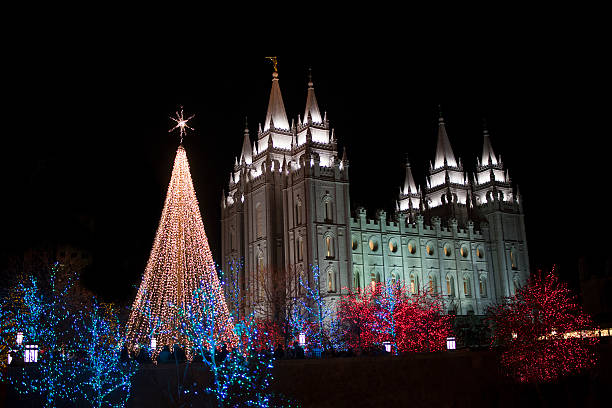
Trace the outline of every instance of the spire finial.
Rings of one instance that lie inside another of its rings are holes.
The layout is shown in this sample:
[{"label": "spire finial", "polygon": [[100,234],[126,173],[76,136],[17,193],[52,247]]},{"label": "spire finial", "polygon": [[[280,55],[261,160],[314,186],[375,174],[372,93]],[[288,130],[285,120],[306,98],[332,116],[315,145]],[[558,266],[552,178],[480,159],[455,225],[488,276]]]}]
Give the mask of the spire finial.
[{"label": "spire finial", "polygon": [[312,69],[310,66],[308,69],[308,87],[311,88],[313,87],[312,74]]},{"label": "spire finial", "polygon": [[408,167],[412,166],[410,164],[409,156],[406,152],[406,166]]},{"label": "spire finial", "polygon": [[443,124],[444,122],[443,114],[442,113],[441,104],[438,104],[439,121],[439,123]]},{"label": "spire finial", "polygon": [[273,56],[269,57],[265,57],[265,58],[270,60],[273,64],[274,71],[273,76],[274,78],[278,77],[278,69],[277,67],[278,63],[277,58],[276,56]]},{"label": "spire finial", "polygon": [[482,120],[483,135],[488,136],[488,126],[486,118],[483,117]]}]

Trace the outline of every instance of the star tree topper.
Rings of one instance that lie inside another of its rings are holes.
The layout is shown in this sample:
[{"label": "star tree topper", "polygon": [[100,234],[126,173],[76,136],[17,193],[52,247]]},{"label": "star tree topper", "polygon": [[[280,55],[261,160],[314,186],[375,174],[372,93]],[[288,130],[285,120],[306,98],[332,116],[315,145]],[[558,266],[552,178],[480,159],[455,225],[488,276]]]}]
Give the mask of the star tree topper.
[{"label": "star tree topper", "polygon": [[186,129],[194,130],[193,128],[187,125],[187,122],[192,119],[196,114],[192,115],[185,119],[183,111],[183,107],[181,105],[180,112],[176,111],[176,117],[169,117],[177,124],[168,131],[173,132],[174,130],[179,129],[180,142],[182,145],[183,138],[186,134]]}]

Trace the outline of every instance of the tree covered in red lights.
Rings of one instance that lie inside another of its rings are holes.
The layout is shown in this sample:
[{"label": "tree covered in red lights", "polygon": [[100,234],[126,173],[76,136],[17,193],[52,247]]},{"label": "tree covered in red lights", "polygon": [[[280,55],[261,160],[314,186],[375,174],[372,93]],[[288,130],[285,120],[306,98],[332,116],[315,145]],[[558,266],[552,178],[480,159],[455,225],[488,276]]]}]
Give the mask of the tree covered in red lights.
[{"label": "tree covered in red lights", "polygon": [[517,290],[515,296],[509,297],[505,303],[491,307],[489,320],[494,324],[493,344],[501,348],[501,364],[506,373],[521,382],[535,383],[552,381],[567,375],[581,372],[596,365],[596,346],[599,338],[593,336],[596,327],[588,315],[584,313],[575,296],[564,282],[560,281],[553,267],[552,273],[544,274],[540,271],[524,286]]},{"label": "tree covered in red lights", "polygon": [[357,292],[351,292],[342,298],[339,314],[343,322],[345,341],[351,348],[365,350],[375,347],[380,349],[385,342],[390,342],[392,353],[437,351],[444,350],[446,339],[452,332],[451,316],[445,315],[441,298],[437,295],[426,292],[419,294],[410,294],[404,285],[398,282],[394,283],[389,282],[385,285],[380,283]]}]

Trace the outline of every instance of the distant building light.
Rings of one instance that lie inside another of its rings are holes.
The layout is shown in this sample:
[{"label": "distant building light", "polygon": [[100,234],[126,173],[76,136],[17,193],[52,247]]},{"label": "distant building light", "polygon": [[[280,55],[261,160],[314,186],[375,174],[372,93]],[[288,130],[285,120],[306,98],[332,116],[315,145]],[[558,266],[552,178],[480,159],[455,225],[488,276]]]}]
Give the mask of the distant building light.
[{"label": "distant building light", "polygon": [[299,344],[300,346],[304,346],[306,343],[306,337],[304,333],[300,333],[299,336]]},{"label": "distant building light", "polygon": [[446,342],[446,346],[448,350],[455,350],[456,348],[456,341],[455,337],[447,337]]},{"label": "distant building light", "polygon": [[391,342],[387,341],[385,342],[383,342],[384,347],[386,352],[389,353],[391,353]]},{"label": "distant building light", "polygon": [[515,339],[519,336],[517,334],[516,332],[512,332],[512,338]]},{"label": "distant building light", "polygon": [[154,337],[151,338],[150,348],[154,350],[156,349],[157,343],[156,338]]},{"label": "distant building light", "polygon": [[36,363],[38,360],[38,345],[25,345],[24,362],[25,363]]},{"label": "distant building light", "polygon": [[18,332],[16,336],[16,341],[17,345],[21,345],[23,341],[23,334],[22,332]]}]

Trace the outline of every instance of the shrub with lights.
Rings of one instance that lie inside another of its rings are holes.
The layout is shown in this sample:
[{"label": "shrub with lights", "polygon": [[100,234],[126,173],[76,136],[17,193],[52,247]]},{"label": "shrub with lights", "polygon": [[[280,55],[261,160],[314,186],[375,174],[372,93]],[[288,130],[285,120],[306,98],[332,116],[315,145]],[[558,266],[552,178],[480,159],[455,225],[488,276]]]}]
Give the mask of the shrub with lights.
[{"label": "shrub with lights", "polygon": [[366,351],[373,349],[385,350],[392,353],[441,351],[445,349],[447,337],[452,333],[451,316],[444,314],[442,299],[437,295],[426,292],[411,295],[400,282],[388,282],[387,284],[377,283],[342,297],[339,314],[342,324],[344,341],[350,349]]},{"label": "shrub with lights", "polygon": [[493,325],[494,332],[492,344],[500,349],[500,363],[506,374],[521,382],[531,383],[550,382],[571,374],[579,373],[594,367],[597,361],[596,348],[599,339],[592,335],[597,328],[588,315],[584,312],[565,282],[561,282],[554,268],[548,275],[541,272],[531,278],[525,286],[519,288],[514,296],[507,298],[505,302],[491,308],[489,320]]},{"label": "shrub with lights", "polygon": [[127,359],[125,361],[120,358],[122,346],[124,342],[123,331],[115,311],[111,305],[98,303],[94,301],[89,310],[81,311],[75,325],[76,340],[74,346],[75,351],[82,354],[84,358],[75,360],[78,367],[78,392],[92,407],[100,407],[105,406],[120,407],[124,406],[130,395],[132,378],[138,369],[135,361]]}]

